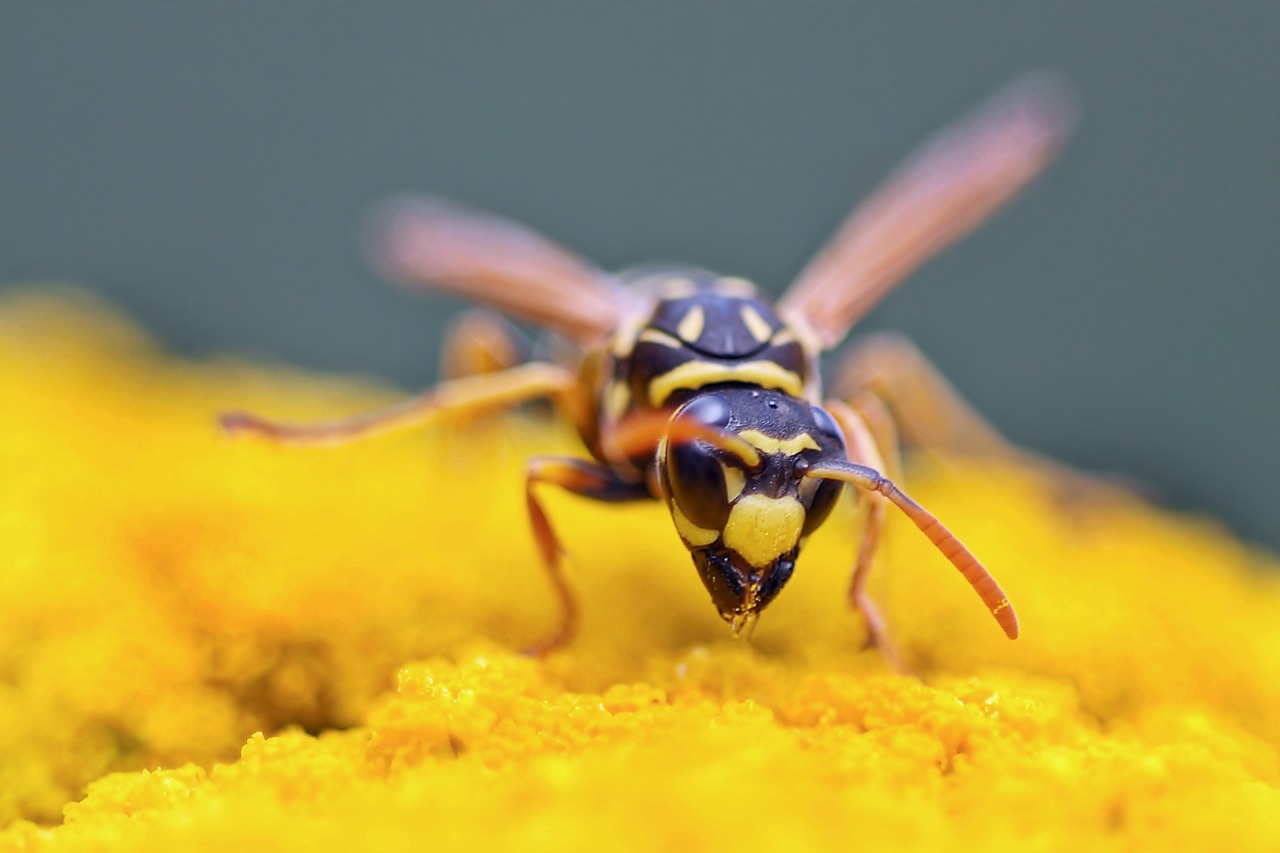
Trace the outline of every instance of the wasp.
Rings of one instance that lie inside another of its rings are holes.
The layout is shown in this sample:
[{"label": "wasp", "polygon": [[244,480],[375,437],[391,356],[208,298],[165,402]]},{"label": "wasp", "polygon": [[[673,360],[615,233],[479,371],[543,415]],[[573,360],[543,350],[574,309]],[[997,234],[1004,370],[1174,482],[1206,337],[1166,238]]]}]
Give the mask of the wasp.
[{"label": "wasp", "polygon": [[574,422],[591,458],[537,457],[527,464],[526,495],[531,528],[559,607],[559,624],[531,651],[543,654],[566,644],[576,632],[579,608],[562,568],[564,553],[537,491],[546,484],[604,502],[663,500],[717,611],[736,634],[752,624],[788,583],[807,538],[824,522],[846,487],[869,499],[847,598],[866,622],[869,644],[890,649],[884,623],[865,586],[888,505],[903,512],[967,580],[1009,638],[1019,635],[1016,613],[998,583],[960,539],[885,474],[896,457],[899,427],[908,435],[947,433],[993,444],[999,441],[908,344],[876,337],[847,360],[841,393],[824,397],[818,370],[820,354],[840,344],[852,326],[921,263],[970,231],[1026,185],[1058,152],[1073,125],[1070,92],[1055,79],[1033,78],[1016,83],[924,144],[858,207],[776,303],[750,281],[682,265],[645,266],[610,275],[520,224],[432,198],[404,199],[389,204],[372,229],[371,258],[381,273],[404,286],[434,288],[470,298],[563,338],[573,353],[562,361],[518,361],[501,324],[472,318],[469,333],[454,337],[446,363],[466,365],[433,389],[388,408],[326,423],[295,426],[236,411],[222,416],[225,429],[289,444],[335,444],[450,414],[480,413],[548,398]]}]

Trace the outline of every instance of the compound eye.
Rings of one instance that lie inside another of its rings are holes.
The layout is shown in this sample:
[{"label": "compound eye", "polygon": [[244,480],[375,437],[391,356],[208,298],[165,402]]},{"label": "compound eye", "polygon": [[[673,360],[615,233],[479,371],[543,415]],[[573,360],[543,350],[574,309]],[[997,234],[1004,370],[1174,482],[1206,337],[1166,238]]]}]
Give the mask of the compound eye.
[{"label": "compound eye", "polygon": [[[800,496],[807,509],[804,525],[803,534],[808,535],[818,528],[829,515],[836,504],[842,490],[842,485],[837,481],[805,479],[800,486]],[[811,411],[815,427],[839,447],[841,455],[847,453],[843,433],[834,417],[824,409],[818,406],[812,406]]]},{"label": "compound eye", "polygon": [[830,514],[839,499],[843,485],[837,481],[827,480],[807,480],[801,484],[801,500],[806,506],[806,511],[802,534],[809,535],[821,525]]},{"label": "compound eye", "polygon": [[811,410],[814,422],[818,429],[835,439],[841,448],[845,447],[843,432],[832,415],[824,409],[818,406],[812,406]]},{"label": "compound eye", "polygon": [[676,415],[681,418],[688,418],[704,425],[720,428],[726,428],[730,420],[730,408],[728,402],[721,396],[714,394],[704,394],[691,399]]},{"label": "compound eye", "polygon": [[[729,507],[721,458],[724,454],[701,440],[674,442],[668,449],[666,461],[666,481],[673,501],[688,520],[702,528],[721,531],[728,517]],[[729,404],[719,396],[709,394],[693,399],[681,409],[677,417],[690,418],[707,425],[719,428],[727,427],[730,417]]]}]

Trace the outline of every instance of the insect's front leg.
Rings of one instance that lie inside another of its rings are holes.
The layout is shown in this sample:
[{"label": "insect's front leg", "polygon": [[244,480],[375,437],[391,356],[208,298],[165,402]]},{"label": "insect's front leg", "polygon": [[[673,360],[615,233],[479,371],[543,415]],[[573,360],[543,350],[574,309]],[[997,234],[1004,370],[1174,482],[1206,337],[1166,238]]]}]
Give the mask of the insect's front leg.
[{"label": "insect's front leg", "polygon": [[281,423],[243,412],[228,412],[220,418],[224,429],[234,434],[249,433],[283,444],[342,444],[394,429],[423,424],[443,415],[454,414],[476,414],[509,408],[534,399],[563,397],[578,389],[577,377],[571,372],[550,363],[532,362],[502,371],[465,377],[445,382],[417,396],[379,410],[332,421],[305,425]]},{"label": "insect's front leg", "polygon": [[[837,399],[826,404],[845,436],[850,461],[820,461],[810,466],[803,476],[842,481],[863,491],[875,502],[887,501],[902,511],[962,575],[978,595],[1009,638],[1014,640],[1019,634],[1018,617],[1001,587],[971,551],[934,515],[907,495],[875,465],[867,464],[859,459],[876,459],[878,453],[870,429],[858,413]],[[864,592],[866,574],[882,521],[869,522],[871,547],[860,548],[850,589],[851,602],[866,618],[873,641],[881,643],[886,639],[878,612]]]},{"label": "insect's front leg", "polygon": [[[848,593],[849,604],[863,617],[867,631],[866,646],[879,648],[894,669],[899,668],[900,659],[878,608],[868,594],[866,587],[885,522],[886,500],[878,493],[866,493],[868,510],[851,577]],[[891,420],[873,425],[861,414],[850,406],[838,401],[830,401],[826,406],[836,420],[845,436],[849,461],[878,470],[884,470],[885,462],[876,434],[877,429],[882,431],[894,429]]]},{"label": "insect's front leg", "polygon": [[542,483],[554,484],[572,493],[604,502],[626,502],[651,498],[650,492],[644,482],[624,478],[607,465],[581,459],[566,457],[539,457],[530,461],[526,484],[526,499],[531,524],[543,563],[560,606],[561,618],[556,630],[527,650],[530,655],[542,656],[565,645],[576,633],[578,617],[576,601],[563,572],[564,551],[537,496],[535,487]]}]

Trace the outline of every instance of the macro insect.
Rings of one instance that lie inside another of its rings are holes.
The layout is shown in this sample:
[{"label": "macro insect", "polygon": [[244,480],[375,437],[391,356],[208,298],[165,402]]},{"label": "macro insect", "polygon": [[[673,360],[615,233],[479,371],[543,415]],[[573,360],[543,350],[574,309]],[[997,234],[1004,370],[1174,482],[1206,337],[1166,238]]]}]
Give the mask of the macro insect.
[{"label": "macro insect", "polygon": [[735,634],[752,624],[789,581],[806,538],[827,518],[845,486],[869,500],[847,597],[867,624],[868,642],[889,648],[883,622],[865,587],[888,505],[902,511],[964,576],[1010,639],[1018,635],[1018,618],[999,584],[957,537],[884,474],[897,458],[898,429],[917,435],[940,432],[998,442],[913,350],[876,338],[848,359],[841,394],[824,398],[818,372],[819,355],[841,343],[852,326],[913,269],[982,222],[1040,171],[1060,148],[1072,124],[1069,93],[1053,80],[1035,78],[1014,85],[921,147],[855,211],[776,303],[749,281],[680,265],[645,266],[610,275],[521,225],[435,199],[408,199],[389,204],[371,233],[372,262],[390,280],[459,294],[551,331],[574,346],[568,363],[516,362],[499,323],[472,319],[471,333],[453,338],[453,362],[478,365],[403,403],[354,417],[312,425],[282,424],[243,412],[223,415],[224,428],[291,444],[336,444],[450,413],[484,412],[549,398],[575,422],[591,458],[539,457],[529,462],[526,484],[528,518],[560,609],[558,627],[531,650],[542,654],[568,642],[577,627],[578,606],[562,569],[562,548],[537,493],[544,484],[605,502],[663,500],[716,608]]}]

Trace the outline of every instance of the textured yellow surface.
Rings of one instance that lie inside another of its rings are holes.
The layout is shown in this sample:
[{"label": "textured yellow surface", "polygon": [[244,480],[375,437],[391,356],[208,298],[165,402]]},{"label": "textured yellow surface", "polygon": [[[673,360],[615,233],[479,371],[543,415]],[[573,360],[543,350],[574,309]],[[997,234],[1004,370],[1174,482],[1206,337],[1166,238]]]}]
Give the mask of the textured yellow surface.
[{"label": "textured yellow surface", "polygon": [[876,654],[858,651],[861,629],[842,601],[854,513],[839,510],[812,542],[791,585],[763,618],[753,646],[728,638],[661,506],[610,507],[549,494],[548,507],[574,557],[569,570],[582,596],[583,634],[569,650],[540,663],[512,653],[547,629],[554,613],[523,515],[521,473],[526,456],[574,449],[572,436],[527,419],[447,426],[340,450],[288,451],[216,436],[213,413],[231,405],[298,417],[350,412],[389,398],[388,390],[229,363],[194,365],[165,358],[128,325],[81,303],[12,297],[0,304],[0,821],[0,850],[514,848],[973,850],[1280,849],[1280,577],[1273,559],[1239,546],[1214,524],[1121,500],[1071,501],[1029,471],[949,460],[915,473],[908,485],[982,556],[1018,606],[1024,636],[1009,643],[959,577],[907,523],[895,518],[873,587],[916,675],[891,674]]}]

